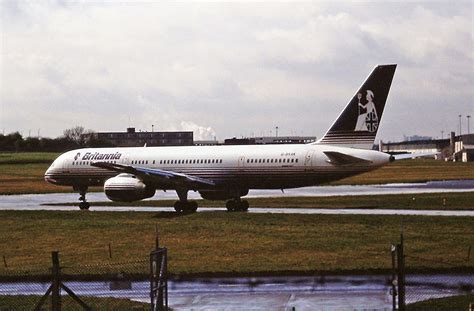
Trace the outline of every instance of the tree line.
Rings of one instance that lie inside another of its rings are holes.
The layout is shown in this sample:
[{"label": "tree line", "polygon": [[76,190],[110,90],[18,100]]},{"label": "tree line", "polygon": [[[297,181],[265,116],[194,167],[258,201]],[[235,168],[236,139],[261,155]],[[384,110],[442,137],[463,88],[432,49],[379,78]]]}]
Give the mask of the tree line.
[{"label": "tree line", "polygon": [[6,135],[0,133],[0,151],[13,152],[61,152],[74,149],[88,147],[113,147],[114,145],[109,141],[97,138],[97,136],[93,130],[86,130],[81,126],[77,126],[72,128],[64,130],[63,135],[57,138],[31,137],[27,137],[25,138],[18,132],[11,133]]}]

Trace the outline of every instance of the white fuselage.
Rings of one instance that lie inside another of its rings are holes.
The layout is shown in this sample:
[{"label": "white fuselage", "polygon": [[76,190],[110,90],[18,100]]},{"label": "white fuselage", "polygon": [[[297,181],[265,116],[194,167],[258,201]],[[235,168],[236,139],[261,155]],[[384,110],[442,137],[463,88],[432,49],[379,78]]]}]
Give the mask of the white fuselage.
[{"label": "white fuselage", "polygon": [[[91,166],[91,163],[98,161],[163,170],[187,174],[214,181],[220,188],[247,189],[277,189],[303,187],[321,184],[351,176],[377,168],[389,162],[390,155],[376,151],[315,144],[280,144],[282,145],[196,146],[166,147],[127,147],[79,149],[67,152],[57,158],[45,174],[45,181],[60,185],[85,186],[103,185],[106,180],[119,174],[116,172]],[[324,153],[329,151],[339,152],[368,161],[343,165],[335,163]],[[168,184],[154,184],[155,189],[173,189]]]}]

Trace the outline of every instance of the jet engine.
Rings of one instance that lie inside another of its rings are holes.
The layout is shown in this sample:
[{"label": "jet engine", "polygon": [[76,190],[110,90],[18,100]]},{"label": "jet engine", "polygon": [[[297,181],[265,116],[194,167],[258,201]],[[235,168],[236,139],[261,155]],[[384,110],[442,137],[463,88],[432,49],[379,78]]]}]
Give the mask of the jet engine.
[{"label": "jet engine", "polygon": [[124,202],[130,202],[140,200],[154,196],[156,189],[145,184],[139,179],[134,175],[122,173],[115,177],[108,179],[104,184],[104,191],[106,195],[109,199],[113,201]]}]

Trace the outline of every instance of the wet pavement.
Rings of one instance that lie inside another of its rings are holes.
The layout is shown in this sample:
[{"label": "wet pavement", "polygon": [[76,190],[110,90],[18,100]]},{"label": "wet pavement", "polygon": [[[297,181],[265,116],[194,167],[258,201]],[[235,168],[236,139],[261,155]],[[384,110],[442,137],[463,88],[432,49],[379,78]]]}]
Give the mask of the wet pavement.
[{"label": "wet pavement", "polygon": [[[238,310],[302,310],[355,310],[362,309],[391,310],[392,300],[390,293],[390,276],[378,275],[369,275],[347,276],[309,276],[241,278],[198,278],[186,280],[169,280],[169,305],[176,310],[204,310],[215,309]],[[408,275],[407,279],[417,285],[416,288],[407,287],[412,298],[407,299],[407,303],[433,298],[463,294],[462,284],[474,284],[474,275],[469,274],[460,275],[436,275],[436,282],[433,282],[433,276],[427,275]],[[78,296],[111,297],[127,298],[139,301],[149,302],[149,282],[132,282],[132,289],[120,290],[110,290],[110,283],[105,281],[99,282],[65,282]],[[27,285],[23,283],[0,283],[0,295],[10,295],[32,293],[40,295],[45,292],[49,284],[43,283],[32,283]]]},{"label": "wet pavement", "polygon": [[[474,191],[474,180],[457,180],[453,181],[440,181],[424,183],[407,183],[376,185],[338,186],[323,186],[288,189],[283,192],[276,190],[250,190],[248,197],[282,197],[311,196],[318,197],[335,196],[397,194],[437,193],[450,192],[469,192]],[[78,193],[53,193],[51,194],[6,195],[0,196],[0,210],[74,210],[78,207],[68,206],[65,203],[78,202]],[[250,209],[250,213],[287,213],[320,214],[367,214],[390,215],[419,215],[442,216],[474,216],[474,211],[430,211],[371,209],[343,209],[269,208],[256,206]],[[175,211],[172,207],[157,208],[153,207],[117,207],[91,207],[91,211],[143,211],[147,212],[168,211]],[[109,201],[103,192],[99,192],[87,193],[87,198],[89,202]],[[160,192],[150,199],[160,199],[177,200],[175,191]],[[225,211],[224,205],[222,208],[202,208],[197,211]],[[189,199],[200,199],[200,195],[196,192],[189,192]],[[46,204],[61,204],[65,206],[49,206]]]}]

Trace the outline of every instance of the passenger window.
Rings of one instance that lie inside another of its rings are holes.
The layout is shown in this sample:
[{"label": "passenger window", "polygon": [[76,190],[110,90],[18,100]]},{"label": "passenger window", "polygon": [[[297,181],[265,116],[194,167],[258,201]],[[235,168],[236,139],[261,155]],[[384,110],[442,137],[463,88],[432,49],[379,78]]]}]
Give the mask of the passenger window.
[{"label": "passenger window", "polygon": [[279,163],[283,162],[282,161],[282,159],[279,159]]},{"label": "passenger window", "polygon": [[220,162],[221,163],[224,161],[221,159]]},{"label": "passenger window", "polygon": [[298,159],[295,159],[295,162],[298,163]]}]

